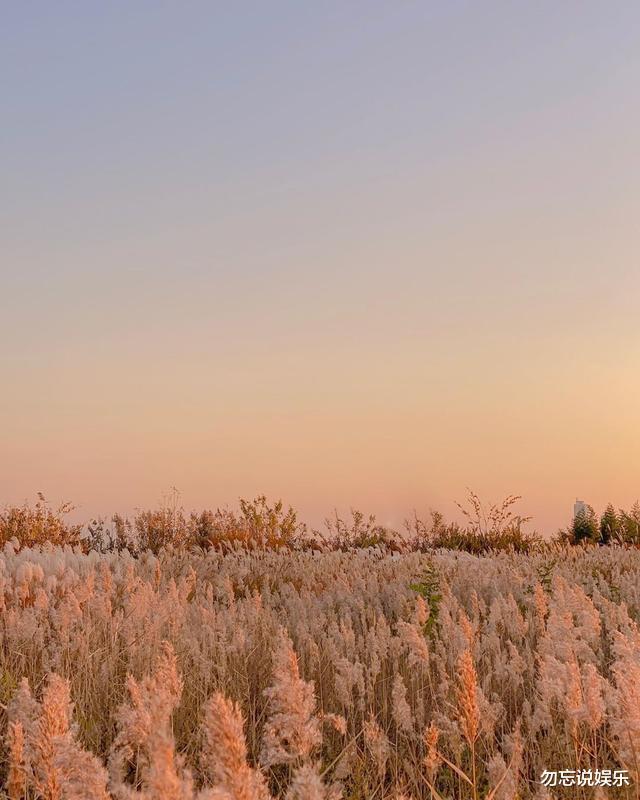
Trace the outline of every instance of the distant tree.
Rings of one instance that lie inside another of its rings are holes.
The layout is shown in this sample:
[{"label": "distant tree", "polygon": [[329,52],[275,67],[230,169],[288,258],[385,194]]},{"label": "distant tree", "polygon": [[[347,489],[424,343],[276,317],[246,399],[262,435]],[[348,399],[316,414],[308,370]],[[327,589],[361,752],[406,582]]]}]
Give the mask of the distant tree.
[{"label": "distant tree", "polygon": [[621,526],[621,521],[612,504],[608,504],[600,519],[600,544],[607,544],[614,540],[620,540]]},{"label": "distant tree", "polygon": [[571,541],[575,544],[583,542],[591,542],[595,543],[599,541],[600,533],[598,521],[595,512],[591,506],[587,506],[587,510],[578,512],[574,518],[570,531],[570,535]]},{"label": "distant tree", "polygon": [[620,509],[619,515],[620,537],[626,543],[631,544],[640,545],[640,503],[636,501],[629,512]]}]

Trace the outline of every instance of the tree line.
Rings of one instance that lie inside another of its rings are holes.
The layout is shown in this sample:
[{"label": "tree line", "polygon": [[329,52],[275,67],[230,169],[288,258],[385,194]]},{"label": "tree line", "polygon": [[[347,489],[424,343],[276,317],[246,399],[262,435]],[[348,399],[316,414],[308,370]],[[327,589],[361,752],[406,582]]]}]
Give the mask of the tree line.
[{"label": "tree line", "polygon": [[636,502],[628,512],[623,509],[616,510],[613,504],[609,503],[599,518],[594,510],[590,505],[576,514],[571,525],[566,530],[560,531],[559,538],[571,544],[591,543],[604,545],[611,544],[627,544],[640,545],[640,503]]}]

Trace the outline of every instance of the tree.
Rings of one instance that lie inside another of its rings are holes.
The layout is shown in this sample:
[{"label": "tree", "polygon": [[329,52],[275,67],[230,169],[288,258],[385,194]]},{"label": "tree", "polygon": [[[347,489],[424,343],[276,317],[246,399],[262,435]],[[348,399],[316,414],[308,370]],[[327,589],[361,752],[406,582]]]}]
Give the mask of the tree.
[{"label": "tree", "polygon": [[613,539],[614,541],[620,538],[621,528],[621,521],[612,504],[608,504],[601,517],[600,524],[600,544],[608,544]]},{"label": "tree", "polygon": [[587,510],[578,512],[574,518],[570,531],[571,537],[574,545],[584,541],[589,542],[598,542],[600,537],[598,521],[595,512],[591,506],[587,506]]},{"label": "tree", "polygon": [[622,510],[619,513],[620,534],[622,539],[625,543],[639,545],[640,543],[640,504],[636,501],[629,512]]}]

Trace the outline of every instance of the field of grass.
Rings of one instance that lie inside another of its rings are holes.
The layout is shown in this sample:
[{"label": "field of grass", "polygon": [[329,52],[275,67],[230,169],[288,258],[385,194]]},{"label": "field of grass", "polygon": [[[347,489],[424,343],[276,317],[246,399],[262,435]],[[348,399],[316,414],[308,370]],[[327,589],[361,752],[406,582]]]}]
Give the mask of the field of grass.
[{"label": "field of grass", "polygon": [[[301,800],[321,798],[452,798],[637,797],[640,736],[640,550],[625,547],[573,548],[556,546],[529,553],[391,552],[381,547],[350,550],[266,550],[226,552],[167,549],[158,553],[98,552],[51,545],[20,548],[11,540],[0,554],[0,723],[4,737],[0,761],[1,784],[10,800],[115,798],[233,800],[274,797]],[[620,788],[546,788],[539,783],[543,770],[627,770],[631,786]]]}]

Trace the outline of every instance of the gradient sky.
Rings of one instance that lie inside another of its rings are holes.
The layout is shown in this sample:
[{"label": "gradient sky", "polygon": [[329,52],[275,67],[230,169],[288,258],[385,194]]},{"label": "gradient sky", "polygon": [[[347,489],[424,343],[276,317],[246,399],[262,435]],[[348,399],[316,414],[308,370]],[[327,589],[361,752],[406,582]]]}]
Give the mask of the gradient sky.
[{"label": "gradient sky", "polygon": [[6,2],[0,12],[0,129],[2,254],[0,264],[0,502],[19,502],[41,490],[54,502],[70,498],[85,516],[154,504],[174,484],[187,507],[214,506],[264,492],[294,504],[308,520],[319,521],[332,507],[371,510],[384,522],[397,522],[413,508],[450,511],[469,485],[488,500],[518,492],[539,529],[552,531],[569,520],[574,499],[628,506],[640,495],[640,6],[634,2],[328,2]]}]

